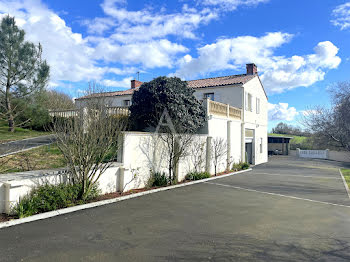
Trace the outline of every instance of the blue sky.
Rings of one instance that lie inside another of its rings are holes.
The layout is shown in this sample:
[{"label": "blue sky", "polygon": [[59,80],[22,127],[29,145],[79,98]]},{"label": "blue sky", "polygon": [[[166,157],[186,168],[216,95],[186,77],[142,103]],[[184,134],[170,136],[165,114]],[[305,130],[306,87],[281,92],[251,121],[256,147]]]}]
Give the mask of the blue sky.
[{"label": "blue sky", "polygon": [[295,124],[306,109],[318,104],[329,105],[328,88],[336,82],[349,80],[350,37],[350,2],[337,0],[295,0],[291,1],[273,0],[248,0],[156,1],[112,0],[91,1],[69,0],[0,0],[0,14],[8,13],[16,17],[17,24],[27,32],[27,39],[36,42],[40,41],[44,48],[44,56],[51,66],[51,78],[50,87],[63,91],[74,97],[78,97],[87,86],[88,81],[95,80],[103,86],[105,90],[120,90],[129,87],[131,79],[140,71],[140,81],[147,81],[160,75],[177,76],[188,79],[244,73],[246,63],[255,62],[269,98],[270,129],[280,121]]}]

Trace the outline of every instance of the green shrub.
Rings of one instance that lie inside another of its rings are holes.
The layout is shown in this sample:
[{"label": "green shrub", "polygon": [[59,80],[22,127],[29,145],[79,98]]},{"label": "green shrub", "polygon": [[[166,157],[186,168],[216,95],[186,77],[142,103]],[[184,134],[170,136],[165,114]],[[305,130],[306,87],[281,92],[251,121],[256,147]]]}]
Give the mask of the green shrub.
[{"label": "green shrub", "polygon": [[209,173],[207,172],[192,172],[188,174],[187,174],[185,178],[187,179],[185,180],[198,180],[207,178],[211,177]]},{"label": "green shrub", "polygon": [[147,184],[147,187],[151,187],[166,186],[170,183],[169,177],[163,172],[164,173],[156,172],[151,172],[151,175]]},{"label": "green shrub", "polygon": [[170,182],[168,176],[163,172],[164,173],[157,172],[153,174],[154,182],[153,181],[153,186],[167,186],[169,183]]},{"label": "green shrub", "polygon": [[234,163],[232,167],[232,171],[238,171],[248,169],[250,167],[249,163],[245,162],[240,162],[238,163]]},{"label": "green shrub", "polygon": [[[30,216],[36,214],[55,210],[75,205],[85,203],[81,200],[79,198],[81,190],[81,184],[61,184],[55,185],[46,184],[35,188],[26,196],[20,199],[20,200],[14,208],[13,210],[16,215],[20,218]],[[99,191],[96,185],[90,192],[85,202],[89,201],[95,198],[99,195]]]},{"label": "green shrub", "polygon": [[250,166],[250,164],[246,162],[245,162],[241,164],[241,169],[244,170],[249,168]]}]

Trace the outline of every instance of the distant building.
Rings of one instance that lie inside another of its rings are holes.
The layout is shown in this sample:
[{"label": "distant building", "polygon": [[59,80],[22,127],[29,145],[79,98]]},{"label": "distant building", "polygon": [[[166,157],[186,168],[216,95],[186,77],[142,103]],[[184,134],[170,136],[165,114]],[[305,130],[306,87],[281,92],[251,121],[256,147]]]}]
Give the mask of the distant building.
[{"label": "distant building", "polygon": [[290,149],[290,140],[294,138],[293,137],[281,136],[268,136],[268,151],[269,155],[289,155]]}]

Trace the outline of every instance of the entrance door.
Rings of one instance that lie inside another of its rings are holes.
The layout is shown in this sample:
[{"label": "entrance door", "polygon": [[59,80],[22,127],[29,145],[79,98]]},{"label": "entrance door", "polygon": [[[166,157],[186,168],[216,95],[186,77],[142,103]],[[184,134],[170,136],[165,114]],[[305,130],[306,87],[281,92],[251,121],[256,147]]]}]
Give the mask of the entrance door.
[{"label": "entrance door", "polygon": [[252,164],[252,143],[246,143],[245,145],[246,157],[246,161],[248,161],[248,163]]}]

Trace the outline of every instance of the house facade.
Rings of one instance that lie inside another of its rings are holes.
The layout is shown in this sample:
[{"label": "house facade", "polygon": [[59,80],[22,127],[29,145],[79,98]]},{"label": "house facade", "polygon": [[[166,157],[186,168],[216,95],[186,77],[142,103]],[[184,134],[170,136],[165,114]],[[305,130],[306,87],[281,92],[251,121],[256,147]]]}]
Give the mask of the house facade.
[{"label": "house facade", "polygon": [[[207,113],[207,123],[202,133],[214,137],[223,137],[230,141],[228,158],[232,158],[234,162],[243,161],[247,161],[253,164],[260,164],[268,161],[268,140],[267,136],[268,114],[268,100],[264,89],[259,77],[256,64],[246,64],[246,74],[210,78],[187,81],[189,87],[195,90],[194,96],[208,106],[226,109],[224,105],[228,105],[227,116],[224,114],[215,114],[215,109]],[[132,80],[130,89],[123,91],[100,93],[76,99],[76,108],[82,108],[89,99],[103,99],[104,103],[111,107],[127,107],[131,105],[132,96],[139,88],[143,82],[136,80]],[[236,108],[240,111],[240,117],[230,117],[230,112]],[[210,100],[210,103],[205,101]]]}]

